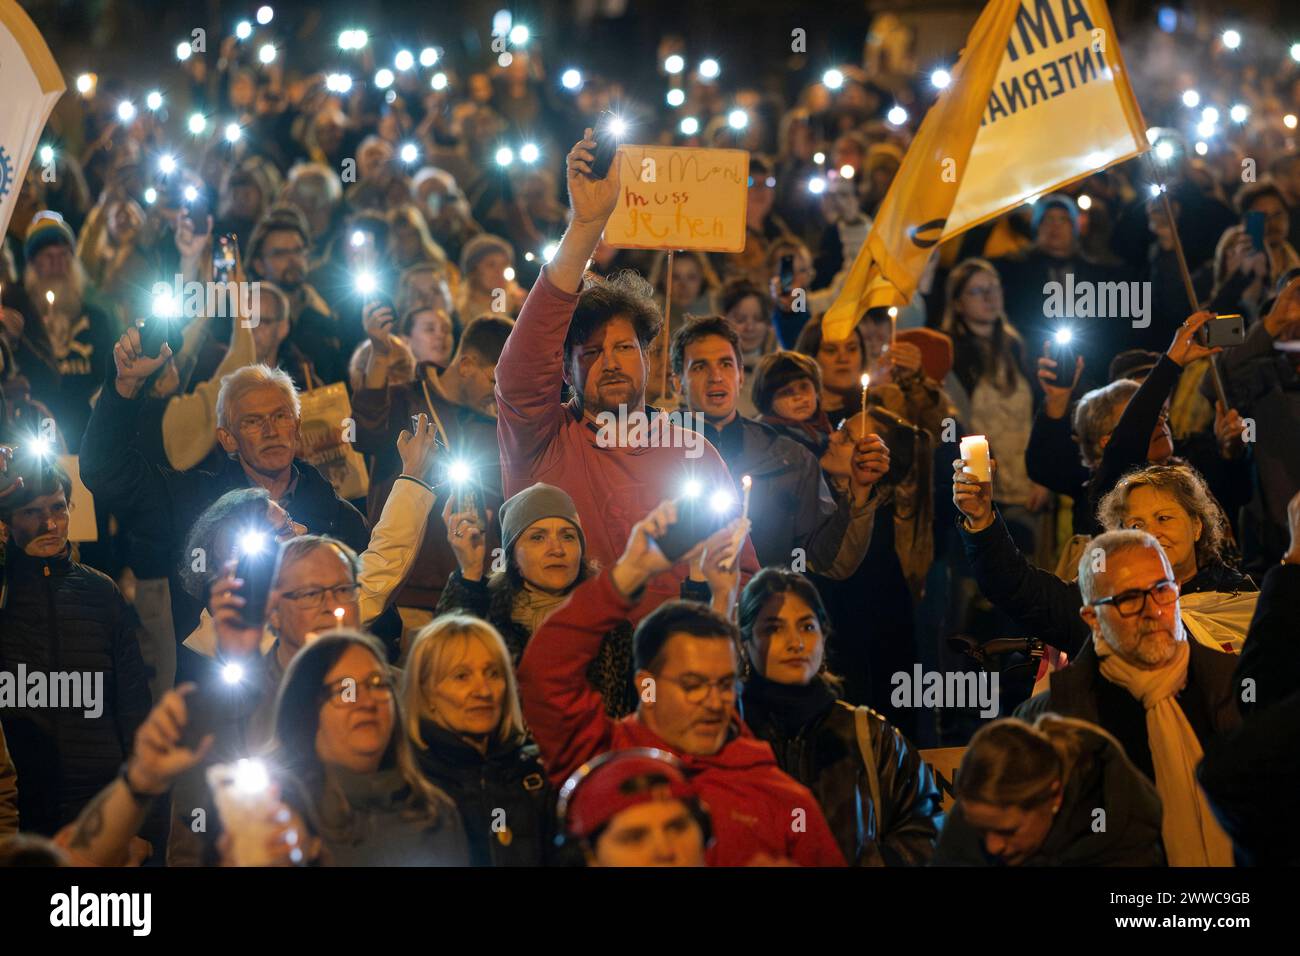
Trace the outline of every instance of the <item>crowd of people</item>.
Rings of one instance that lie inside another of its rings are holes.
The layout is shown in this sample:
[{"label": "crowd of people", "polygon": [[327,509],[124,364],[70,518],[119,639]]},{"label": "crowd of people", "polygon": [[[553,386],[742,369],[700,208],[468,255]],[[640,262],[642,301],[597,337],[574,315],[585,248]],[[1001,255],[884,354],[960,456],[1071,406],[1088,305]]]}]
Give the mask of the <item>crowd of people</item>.
[{"label": "crowd of people", "polygon": [[[1277,50],[1249,56],[1202,31],[1150,30],[1133,82],[1166,156],[1124,164],[1094,174],[936,247],[917,295],[898,309],[869,309],[841,341],[822,329],[933,93],[920,79],[897,20],[880,17],[860,65],[790,69],[766,89],[727,87],[714,71],[663,67],[673,109],[640,103],[614,78],[546,71],[535,46],[348,79],[256,59],[258,32],[225,40],[215,69],[185,59],[168,109],[119,110],[135,80],[103,77],[79,93],[82,156],[58,146],[28,169],[3,247],[0,341],[0,862],[94,865],[855,866],[1226,866],[1300,861],[1300,829],[1278,806],[1300,780],[1300,230],[1300,67]],[[614,249],[602,237],[620,196],[620,168],[593,173],[604,109],[622,110],[633,142],[749,150],[745,248],[739,253]],[[1151,315],[1048,318],[1045,283],[1146,282]],[[969,699],[897,692],[924,673],[950,688],[992,681],[997,718]],[[1243,341],[1211,347],[1201,330],[1230,312],[1242,316]],[[1187,92],[1246,114],[1212,133]],[[215,310],[154,287],[239,289]],[[1187,45],[1204,52],[1196,78],[1161,67]],[[987,436],[990,476],[960,451],[963,436]],[[303,408],[327,399],[343,412],[318,435]],[[938,771],[931,749],[963,748],[956,771]],[[686,41],[668,36],[654,55],[685,63]],[[610,438],[606,414],[654,427]],[[180,145],[184,98],[205,122]]]}]

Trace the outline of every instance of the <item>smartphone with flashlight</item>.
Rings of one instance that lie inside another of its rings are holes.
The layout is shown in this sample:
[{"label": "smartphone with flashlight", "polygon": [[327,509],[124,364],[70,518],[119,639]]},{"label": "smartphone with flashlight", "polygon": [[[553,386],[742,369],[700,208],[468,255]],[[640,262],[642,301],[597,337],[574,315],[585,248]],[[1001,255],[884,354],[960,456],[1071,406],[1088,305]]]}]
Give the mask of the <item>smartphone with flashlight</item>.
[{"label": "smartphone with flashlight", "polygon": [[196,235],[206,232],[208,228],[208,219],[211,212],[206,190],[200,187],[195,187],[196,193],[193,199],[185,198],[184,203],[185,214],[192,222]]},{"label": "smartphone with flashlight", "polygon": [[238,593],[246,603],[239,610],[241,623],[246,627],[260,629],[264,627],[266,610],[277,553],[275,542],[269,535],[262,532],[251,532],[244,535],[239,545],[235,576],[243,581]]},{"label": "smartphone with flashlight", "polygon": [[1237,346],[1243,344],[1245,337],[1244,317],[1239,314],[1228,314],[1215,317],[1200,328],[1196,334],[1198,343],[1208,348]]},{"label": "smartphone with flashlight", "polygon": [[1244,231],[1250,238],[1253,252],[1264,252],[1264,239],[1267,216],[1262,212],[1252,211],[1246,213],[1244,217]]},{"label": "smartphone with flashlight", "polygon": [[1073,381],[1077,356],[1072,329],[1062,328],[1053,335],[1045,351],[1045,356],[1056,362],[1056,369],[1053,377],[1056,384],[1060,386],[1067,386]]},{"label": "smartphone with flashlight", "polygon": [[788,294],[793,290],[794,282],[794,254],[788,254],[781,257],[779,269],[779,278],[781,290],[783,294]]},{"label": "smartphone with flashlight", "polygon": [[610,111],[606,110],[599,115],[593,134],[597,145],[591,167],[590,179],[602,180],[606,178],[620,144],[621,135],[615,131],[622,128],[622,120]]},{"label": "smartphone with flashlight", "polygon": [[734,499],[725,495],[725,506],[719,506],[719,502],[707,500],[701,495],[683,495],[676,500],[677,520],[661,537],[656,538],[656,543],[666,558],[675,563],[699,543],[725,526],[733,517],[736,510]]},{"label": "smartphone with flashlight", "polygon": [[227,233],[215,238],[213,245],[213,278],[215,282],[228,282],[233,279],[237,263],[238,249],[236,234]]},{"label": "smartphone with flashlight", "polygon": [[205,737],[215,732],[225,714],[230,712],[229,699],[232,695],[232,688],[228,685],[223,685],[218,678],[201,684],[184,698],[186,713],[186,723],[180,737],[180,746],[196,751]]},{"label": "smartphone with flashlight", "polygon": [[149,358],[155,358],[159,356],[163,344],[168,341],[170,321],[169,316],[154,314],[143,320],[143,324],[139,329],[142,351],[143,355]]}]

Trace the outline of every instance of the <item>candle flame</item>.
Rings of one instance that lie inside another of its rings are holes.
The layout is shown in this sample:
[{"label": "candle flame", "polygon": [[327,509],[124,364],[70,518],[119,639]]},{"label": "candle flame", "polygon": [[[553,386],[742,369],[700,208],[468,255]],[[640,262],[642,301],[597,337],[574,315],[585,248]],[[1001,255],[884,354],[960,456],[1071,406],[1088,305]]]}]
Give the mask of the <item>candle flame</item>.
[{"label": "candle flame", "polygon": [[55,295],[53,291],[48,291],[45,293],[45,297],[48,304],[52,305],[55,299]]},{"label": "candle flame", "polygon": [[867,389],[869,386],[869,374],[864,373],[861,377],[861,385],[863,389]]},{"label": "candle flame", "polygon": [[751,476],[747,475],[743,475],[741,483],[743,489],[747,490],[751,487],[752,483]]},{"label": "candle flame", "polygon": [[343,619],[345,615],[345,609],[341,607],[337,607],[333,613],[337,620],[341,624]]}]

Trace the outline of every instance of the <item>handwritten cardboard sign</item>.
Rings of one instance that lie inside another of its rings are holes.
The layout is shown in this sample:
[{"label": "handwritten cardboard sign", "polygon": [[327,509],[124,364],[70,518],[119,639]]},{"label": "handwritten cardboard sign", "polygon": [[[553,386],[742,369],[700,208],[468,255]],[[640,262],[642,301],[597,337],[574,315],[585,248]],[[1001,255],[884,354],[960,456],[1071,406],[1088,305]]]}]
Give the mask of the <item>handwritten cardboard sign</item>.
[{"label": "handwritten cardboard sign", "polygon": [[621,184],[619,201],[605,228],[605,242],[621,248],[741,252],[745,247],[749,154],[744,150],[623,145],[617,152]]}]

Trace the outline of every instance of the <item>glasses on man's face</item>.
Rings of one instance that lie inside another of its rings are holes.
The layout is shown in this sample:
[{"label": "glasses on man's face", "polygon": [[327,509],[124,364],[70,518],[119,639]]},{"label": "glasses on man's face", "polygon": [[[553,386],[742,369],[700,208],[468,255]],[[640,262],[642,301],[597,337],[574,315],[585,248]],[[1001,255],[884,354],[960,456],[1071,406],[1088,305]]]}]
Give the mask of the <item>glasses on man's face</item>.
[{"label": "glasses on man's face", "polygon": [[359,593],[360,587],[356,583],[331,587],[307,587],[285,592],[281,596],[302,610],[317,610],[329,603],[337,604],[354,600]]},{"label": "glasses on man's face", "polygon": [[716,689],[723,701],[734,700],[737,695],[737,677],[733,674],[713,681],[709,681],[693,675],[680,678],[661,677],[660,679],[678,686],[687,702],[697,704],[709,699],[711,690]]},{"label": "glasses on man's face", "polygon": [[1146,589],[1131,589],[1112,596],[1091,602],[1091,606],[1095,607],[1108,604],[1113,606],[1122,617],[1132,617],[1143,611],[1148,595],[1156,606],[1169,606],[1179,598],[1179,588],[1175,582],[1165,579]]},{"label": "glasses on man's face", "polygon": [[387,675],[376,672],[360,680],[350,677],[346,677],[323,686],[321,695],[323,702],[334,708],[340,709],[356,703],[359,698],[359,690],[365,689],[370,697],[378,701],[390,701],[394,691],[393,681]]},{"label": "glasses on man's face", "polygon": [[263,433],[268,423],[272,426],[273,431],[278,432],[287,430],[296,423],[296,419],[290,410],[283,409],[268,415],[249,415],[239,418],[238,426],[241,432],[247,435],[254,435]]}]

